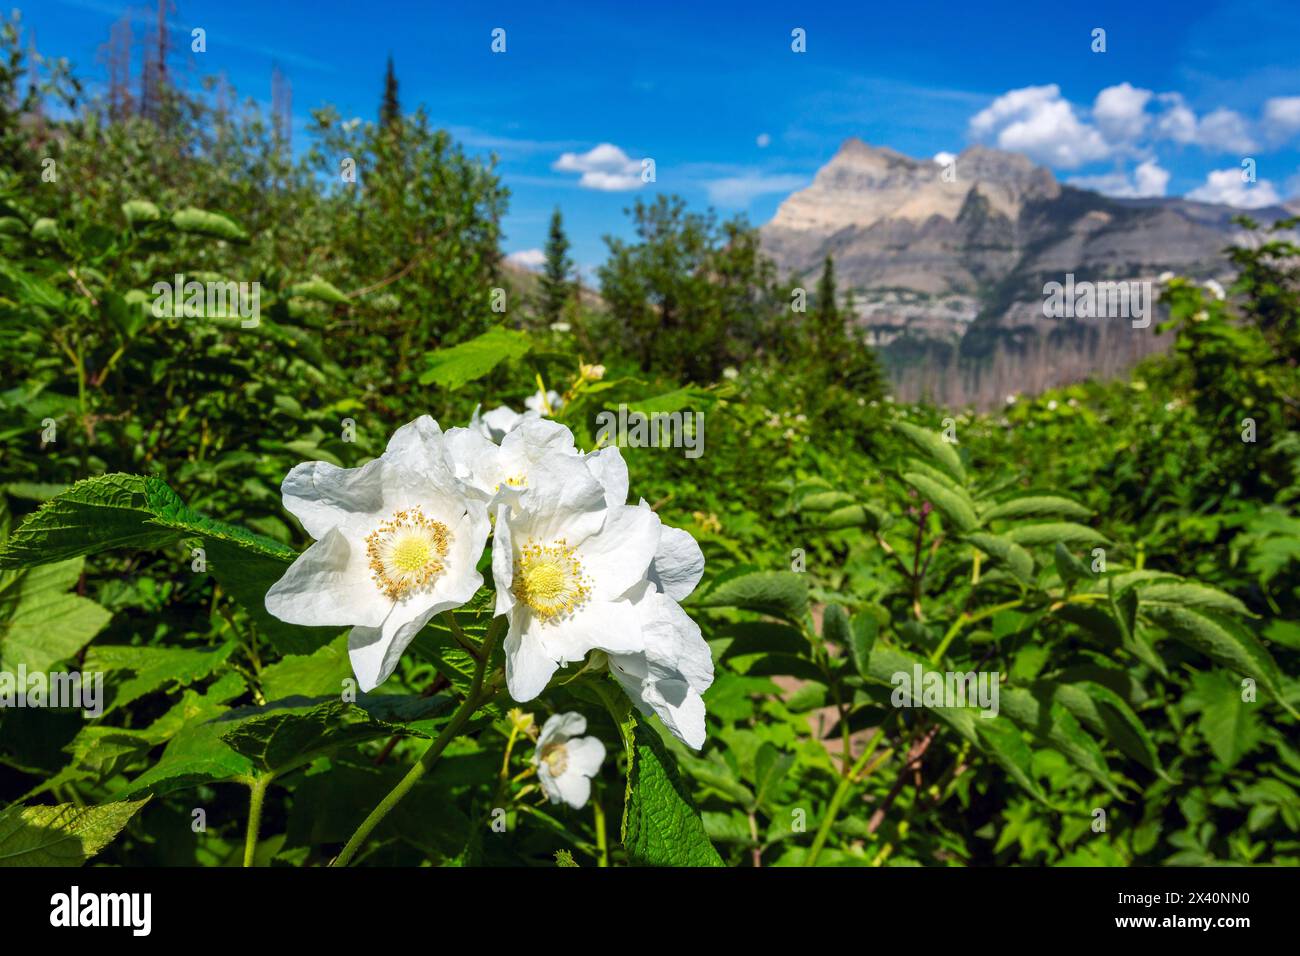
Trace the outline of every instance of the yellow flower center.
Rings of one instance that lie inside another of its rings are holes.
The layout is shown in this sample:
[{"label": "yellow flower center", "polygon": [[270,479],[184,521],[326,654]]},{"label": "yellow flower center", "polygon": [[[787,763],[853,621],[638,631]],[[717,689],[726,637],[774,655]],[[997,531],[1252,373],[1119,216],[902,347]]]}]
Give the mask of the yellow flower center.
[{"label": "yellow flower center", "polygon": [[396,512],[392,519],[383,523],[366,538],[367,555],[374,582],[384,594],[395,600],[412,590],[425,586],[445,568],[443,561],[449,551],[449,531],[443,523],[425,517],[419,506]]},{"label": "yellow flower center", "polygon": [[542,761],[547,765],[553,777],[560,777],[566,772],[568,759],[566,746],[561,743],[553,743],[544,747],[541,756]]},{"label": "yellow flower center", "polygon": [[512,590],[515,595],[545,622],[567,615],[581,605],[590,594],[589,582],[583,573],[581,563],[563,538],[547,546],[530,543],[520,550],[516,563]]}]

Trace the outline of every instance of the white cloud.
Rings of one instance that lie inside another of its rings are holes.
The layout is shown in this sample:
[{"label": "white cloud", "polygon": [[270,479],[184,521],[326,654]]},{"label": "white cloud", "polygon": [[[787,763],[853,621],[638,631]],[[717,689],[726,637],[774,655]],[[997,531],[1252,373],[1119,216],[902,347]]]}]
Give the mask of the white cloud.
[{"label": "white cloud", "polygon": [[1112,143],[1132,143],[1139,139],[1145,131],[1151,119],[1145,108],[1154,95],[1152,91],[1135,87],[1125,82],[1104,89],[1097,95],[1092,111],[1093,119],[1104,136]]},{"label": "white cloud", "polygon": [[942,166],[947,166],[955,162],[957,158],[956,154],[945,151],[939,151],[933,157],[933,162]]},{"label": "white cloud", "polygon": [[552,168],[559,171],[580,173],[579,186],[602,191],[624,191],[638,189],[642,184],[641,174],[642,168],[641,161],[629,157],[621,148],[609,143],[601,143],[585,153],[566,152],[561,155]]},{"label": "white cloud", "polygon": [[759,148],[765,148],[769,146],[771,142],[771,136],[767,133],[760,133],[756,139],[756,143]]},{"label": "white cloud", "polygon": [[809,182],[806,176],[794,174],[767,174],[754,172],[720,178],[705,183],[710,201],[716,205],[731,208],[746,208],[753,199],[761,195],[776,193],[787,193],[803,187]]},{"label": "white cloud", "polygon": [[1274,142],[1279,142],[1287,139],[1300,130],[1300,95],[1291,97],[1277,97],[1269,99],[1265,104],[1263,119],[1265,135]]},{"label": "white cloud", "polygon": [[1165,93],[1157,96],[1156,101],[1166,108],[1156,117],[1155,133],[1158,138],[1171,140],[1177,143],[1186,144],[1195,142],[1197,135],[1197,120],[1194,112],[1188,107],[1180,94],[1174,93]]},{"label": "white cloud", "polygon": [[1206,150],[1231,153],[1242,153],[1254,150],[1256,145],[1250,133],[1248,124],[1244,117],[1234,111],[1220,108],[1199,119],[1196,141]]},{"label": "white cloud", "polygon": [[1059,85],[1053,84],[1012,90],[999,97],[970,121],[970,130],[975,139],[992,139],[999,148],[1023,153],[1033,159],[1061,168],[1071,168],[1111,156],[1111,149],[1097,129],[1079,120],[1071,104],[1061,97]]},{"label": "white cloud", "polygon": [[1267,180],[1260,180],[1253,184],[1242,181],[1242,169],[1232,168],[1209,172],[1204,184],[1188,193],[1186,198],[1206,202],[1224,204],[1240,208],[1255,209],[1277,204],[1280,200],[1271,182]]},{"label": "white cloud", "polygon": [[545,264],[546,258],[544,251],[540,249],[527,249],[510,253],[506,257],[506,261],[514,265],[530,270],[538,270]]},{"label": "white cloud", "polygon": [[1170,172],[1161,168],[1155,160],[1146,160],[1138,165],[1131,176],[1122,171],[1101,175],[1074,177],[1068,181],[1070,185],[1093,190],[1111,196],[1122,198],[1164,197],[1171,176]]}]

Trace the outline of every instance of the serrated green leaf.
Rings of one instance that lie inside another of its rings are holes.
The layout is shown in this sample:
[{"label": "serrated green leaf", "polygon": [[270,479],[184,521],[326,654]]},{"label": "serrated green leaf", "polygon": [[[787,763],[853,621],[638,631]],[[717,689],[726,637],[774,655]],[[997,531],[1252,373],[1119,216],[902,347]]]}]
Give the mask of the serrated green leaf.
[{"label": "serrated green leaf", "polygon": [[1069,522],[1052,522],[1047,523],[1020,525],[1011,528],[1003,533],[1004,537],[1024,547],[1034,547],[1058,544],[1102,544],[1107,542],[1106,538],[1092,528]]},{"label": "serrated green leaf", "polygon": [[955,447],[939,434],[903,421],[894,421],[891,426],[918,450],[959,483],[965,483],[965,471]]},{"label": "serrated green leaf", "polygon": [[931,502],[940,513],[958,532],[965,533],[970,532],[978,526],[979,522],[970,499],[965,493],[944,485],[930,477],[920,473],[909,471],[902,475],[903,480],[917,490],[923,498]]},{"label": "serrated green leaf", "polygon": [[797,622],[807,610],[808,592],[806,580],[803,575],[788,571],[752,571],[738,569],[734,572],[720,577],[705,595],[691,601],[691,605],[699,607],[735,607],[781,617]]},{"label": "serrated green leaf", "polygon": [[82,807],[71,804],[10,807],[0,812],[0,867],[29,867],[80,866],[114,840],[131,818],[148,800]]},{"label": "serrated green leaf", "polygon": [[1091,515],[1090,509],[1070,499],[1052,495],[1030,495],[1010,499],[994,505],[983,512],[984,521],[1028,518],[1026,517],[1053,517],[1069,519],[1088,519]]},{"label": "serrated green leaf", "polygon": [[721,859],[709,840],[699,814],[671,756],[657,733],[633,713],[628,717],[631,727],[625,738],[631,740],[627,796],[621,838],[633,865],[669,866],[722,866]]},{"label": "serrated green leaf", "polygon": [[436,384],[449,390],[455,390],[469,382],[485,376],[501,362],[520,358],[531,349],[531,341],[526,334],[498,326],[466,342],[430,353],[427,357],[430,367],[419,377],[420,385]]}]

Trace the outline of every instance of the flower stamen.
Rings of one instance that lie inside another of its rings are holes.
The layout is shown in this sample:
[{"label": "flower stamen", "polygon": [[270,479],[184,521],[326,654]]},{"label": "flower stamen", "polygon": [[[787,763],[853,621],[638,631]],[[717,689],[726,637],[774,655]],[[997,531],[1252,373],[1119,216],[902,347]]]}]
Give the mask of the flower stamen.
[{"label": "flower stamen", "polygon": [[548,547],[531,542],[519,551],[511,592],[545,622],[567,615],[583,604],[590,594],[589,579],[584,575],[581,563],[563,538]]},{"label": "flower stamen", "polygon": [[395,601],[410,591],[424,586],[445,569],[444,559],[449,551],[449,530],[444,524],[426,517],[417,506],[396,512],[391,519],[383,523],[366,538],[367,555],[373,579],[381,591]]}]

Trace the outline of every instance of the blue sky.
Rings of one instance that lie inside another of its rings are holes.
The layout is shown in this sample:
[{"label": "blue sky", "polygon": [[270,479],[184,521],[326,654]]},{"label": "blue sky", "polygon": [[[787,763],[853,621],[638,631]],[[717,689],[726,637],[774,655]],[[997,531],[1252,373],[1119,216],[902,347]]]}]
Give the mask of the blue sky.
[{"label": "blue sky", "polygon": [[[510,3],[383,0],[175,0],[176,67],[193,79],[223,72],[242,96],[269,102],[272,66],[277,63],[292,83],[294,112],[301,122],[315,106],[333,102],[345,117],[376,115],[386,56],[395,58],[404,109],[421,103],[473,153],[495,153],[511,197],[504,248],[525,258],[543,244],[551,208],[561,207],[579,263],[588,271],[604,259],[603,235],[629,232],[623,211],[640,193],[677,192],[693,205],[766,222],[786,195],[806,184],[849,135],[919,157],[959,151],[974,142],[1016,149],[1051,167],[1058,177],[1118,195],[1189,195],[1247,206],[1300,194],[1300,6],[1294,2],[1091,3],[1084,12],[1061,4],[932,2],[893,4],[786,2]],[[42,0],[21,9],[43,55],[68,57],[91,82],[104,77],[99,52],[111,25],[129,6],[143,35],[153,1]],[[191,54],[187,37],[194,26],[207,30],[207,52]],[[641,159],[654,158],[656,182],[641,184]],[[1240,169],[1243,158],[1254,159],[1256,182],[1243,184]],[[806,31],[806,53],[791,51],[793,29]],[[491,52],[493,29],[505,29],[505,53]],[[1093,29],[1105,29],[1105,53],[1091,51]]]}]

